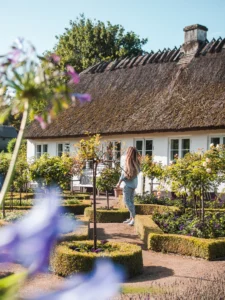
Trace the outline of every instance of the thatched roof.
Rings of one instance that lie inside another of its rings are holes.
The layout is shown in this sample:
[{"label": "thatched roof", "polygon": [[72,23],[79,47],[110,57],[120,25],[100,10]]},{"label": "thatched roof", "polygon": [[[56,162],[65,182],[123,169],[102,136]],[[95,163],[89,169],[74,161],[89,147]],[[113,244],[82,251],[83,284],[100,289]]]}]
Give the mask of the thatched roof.
[{"label": "thatched roof", "polygon": [[61,113],[46,130],[42,130],[36,121],[31,124],[26,132],[26,137],[33,139],[42,138],[75,137],[82,136],[87,131],[104,135],[132,133],[141,133],[194,130],[225,128],[225,39],[214,40],[202,44],[191,61],[187,61],[180,48],[171,50],[167,49],[146,55],[109,62],[102,62],[88,69],[81,73],[81,82],[76,89],[80,92],[91,93],[93,101],[83,106],[72,107]]}]

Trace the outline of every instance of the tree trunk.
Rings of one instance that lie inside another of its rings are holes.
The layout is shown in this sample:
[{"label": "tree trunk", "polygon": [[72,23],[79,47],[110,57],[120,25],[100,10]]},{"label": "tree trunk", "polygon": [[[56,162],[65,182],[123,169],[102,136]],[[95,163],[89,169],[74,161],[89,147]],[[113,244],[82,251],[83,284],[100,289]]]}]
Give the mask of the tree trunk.
[{"label": "tree trunk", "polygon": [[108,191],[106,191],[107,203],[107,209],[109,210],[110,209],[109,204],[109,195]]}]

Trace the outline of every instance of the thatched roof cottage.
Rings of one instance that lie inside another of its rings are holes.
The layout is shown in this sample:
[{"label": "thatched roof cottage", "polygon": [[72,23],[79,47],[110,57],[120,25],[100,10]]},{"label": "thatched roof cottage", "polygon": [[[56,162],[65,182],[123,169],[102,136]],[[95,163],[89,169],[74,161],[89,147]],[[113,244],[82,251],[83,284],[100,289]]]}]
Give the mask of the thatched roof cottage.
[{"label": "thatched roof cottage", "polygon": [[62,113],[44,132],[37,123],[33,122],[27,130],[26,135],[28,142],[28,157],[39,155],[45,151],[55,156],[65,150],[71,151],[74,143],[88,131],[92,133],[98,133],[113,141],[119,141],[127,146],[134,145],[143,153],[153,154],[155,159],[167,164],[177,152],[180,157],[190,151],[195,151],[199,148],[208,149],[210,143],[225,143],[225,38],[207,40],[207,33],[208,29],[204,26],[196,24],[184,28],[184,43],[180,48],[166,49],[154,53],[152,52],[143,56],[130,57],[110,62],[101,62],[89,68],[81,73],[81,82],[78,87],[79,91],[92,94],[93,102],[79,107],[72,107]]}]

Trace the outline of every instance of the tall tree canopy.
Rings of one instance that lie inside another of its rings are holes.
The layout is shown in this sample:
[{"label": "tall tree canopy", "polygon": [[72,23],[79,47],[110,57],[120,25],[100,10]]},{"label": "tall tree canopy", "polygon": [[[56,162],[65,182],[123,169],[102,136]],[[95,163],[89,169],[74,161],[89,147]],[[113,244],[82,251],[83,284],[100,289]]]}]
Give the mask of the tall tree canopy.
[{"label": "tall tree canopy", "polygon": [[147,39],[141,39],[132,31],[125,33],[125,29],[120,25],[113,25],[109,22],[106,24],[100,21],[93,21],[89,19],[86,19],[84,15],[80,15],[75,21],[70,21],[70,28],[65,28],[65,32],[61,35],[57,36],[58,42],[54,48],[54,52],[61,57],[60,66],[63,69],[66,64],[70,64],[79,72],[96,63],[103,60],[111,60],[122,57],[142,54],[145,52],[141,47],[147,43]]}]

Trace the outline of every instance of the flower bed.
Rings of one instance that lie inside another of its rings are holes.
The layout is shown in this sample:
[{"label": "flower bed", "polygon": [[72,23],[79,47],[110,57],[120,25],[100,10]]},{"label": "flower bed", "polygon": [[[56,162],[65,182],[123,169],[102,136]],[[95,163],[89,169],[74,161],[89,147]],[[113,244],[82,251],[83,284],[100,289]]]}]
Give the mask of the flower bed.
[{"label": "flower bed", "polygon": [[[110,210],[104,209],[97,209],[96,214],[96,216],[97,222],[102,223],[118,223],[122,222],[126,219],[129,218],[129,214],[130,215],[127,209],[108,209]],[[89,208],[89,207],[85,209],[84,213],[85,217],[89,218],[89,219],[92,223],[94,218],[93,208]]]},{"label": "flower bed", "polygon": [[178,253],[178,254],[191,256],[203,258],[209,260],[213,260],[219,258],[225,258],[225,239],[203,239],[194,237],[184,236],[173,234],[159,234],[151,233],[149,236],[149,243],[148,248],[154,251],[160,252]]},{"label": "flower bed", "polygon": [[59,275],[64,276],[70,275],[74,273],[83,272],[87,272],[91,270],[96,259],[101,258],[109,258],[115,263],[122,265],[125,269],[129,278],[142,273],[143,266],[142,255],[142,251],[140,247],[136,245],[125,243],[108,242],[105,244],[98,242],[97,247],[102,250],[98,252],[92,252],[93,241],[75,241],[73,242],[64,242],[58,245],[55,249],[53,254],[51,258],[51,266],[54,272]]},{"label": "flower bed", "polygon": [[168,212],[163,214],[157,213],[154,214],[153,217],[154,222],[162,229],[164,233],[179,234],[197,237],[202,238],[210,238],[225,237],[225,215],[224,211],[217,212],[213,213],[208,211],[205,216],[205,222],[200,221],[199,217],[193,215],[191,210],[189,211],[183,215],[179,215],[175,212]]}]

